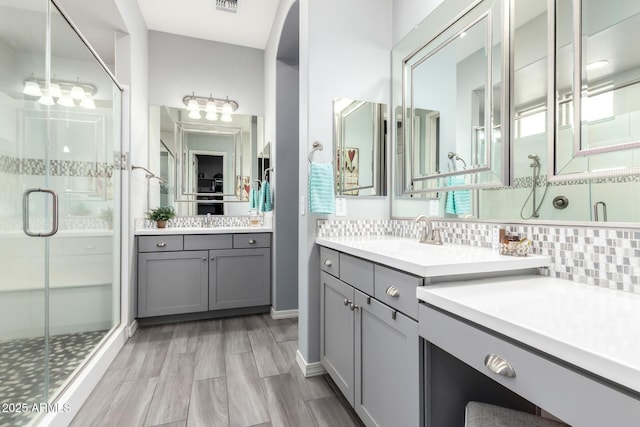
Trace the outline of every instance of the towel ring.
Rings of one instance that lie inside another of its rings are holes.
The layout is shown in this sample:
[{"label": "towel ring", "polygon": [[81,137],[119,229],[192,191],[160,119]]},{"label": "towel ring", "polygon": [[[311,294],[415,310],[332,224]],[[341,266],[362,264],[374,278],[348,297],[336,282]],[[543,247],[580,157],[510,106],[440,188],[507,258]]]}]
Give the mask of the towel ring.
[{"label": "towel ring", "polygon": [[310,164],[312,161],[312,157],[315,151],[323,151],[323,144],[317,141],[312,144],[312,149],[309,154],[308,159]]}]

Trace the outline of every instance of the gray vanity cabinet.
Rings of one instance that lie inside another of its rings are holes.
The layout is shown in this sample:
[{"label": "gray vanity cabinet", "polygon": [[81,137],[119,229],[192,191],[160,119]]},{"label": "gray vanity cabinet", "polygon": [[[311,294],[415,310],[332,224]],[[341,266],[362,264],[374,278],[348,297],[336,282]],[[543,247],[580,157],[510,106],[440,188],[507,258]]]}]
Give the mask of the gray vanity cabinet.
[{"label": "gray vanity cabinet", "polygon": [[356,316],[355,339],[355,411],[367,426],[419,426],[419,395],[420,391],[419,370],[419,343],[417,322],[374,299],[356,290],[355,294]]},{"label": "gray vanity cabinet", "polygon": [[254,249],[233,249],[213,250],[209,251],[209,310],[213,310],[266,305],[270,305],[270,291],[271,261],[269,248],[256,248]]},{"label": "gray vanity cabinet", "polygon": [[208,311],[208,251],[172,251],[170,252],[147,252],[138,254],[138,317],[146,317]]},{"label": "gray vanity cabinet", "polygon": [[[378,301],[374,296],[374,266],[371,262],[339,253],[339,278],[330,275],[324,267],[321,276],[321,362],[344,396],[367,426],[386,427],[404,426],[411,427],[419,425],[419,396],[420,392],[418,323],[395,308]],[[336,265],[336,252],[322,247],[321,254],[321,265],[330,260],[329,266]],[[347,282],[347,278],[357,278],[356,288]],[[368,289],[370,294],[362,292],[358,289]]]},{"label": "gray vanity cabinet", "polygon": [[321,362],[342,393],[353,407],[355,395],[354,388],[354,358],[355,320],[354,313],[350,309],[350,304],[354,298],[355,289],[323,271],[321,275]]}]

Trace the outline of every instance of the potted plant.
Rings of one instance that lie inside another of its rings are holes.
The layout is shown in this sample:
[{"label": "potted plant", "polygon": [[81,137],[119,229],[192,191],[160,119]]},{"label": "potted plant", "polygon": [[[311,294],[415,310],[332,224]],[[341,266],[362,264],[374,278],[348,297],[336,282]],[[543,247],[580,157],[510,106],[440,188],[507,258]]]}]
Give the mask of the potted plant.
[{"label": "potted plant", "polygon": [[100,216],[101,219],[106,222],[107,226],[108,229],[112,229],[113,225],[113,210],[111,207],[107,207],[101,211]]},{"label": "potted plant", "polygon": [[175,217],[175,212],[173,206],[163,206],[152,210],[147,213],[147,217],[149,220],[156,221],[158,228],[165,228],[167,221]]}]

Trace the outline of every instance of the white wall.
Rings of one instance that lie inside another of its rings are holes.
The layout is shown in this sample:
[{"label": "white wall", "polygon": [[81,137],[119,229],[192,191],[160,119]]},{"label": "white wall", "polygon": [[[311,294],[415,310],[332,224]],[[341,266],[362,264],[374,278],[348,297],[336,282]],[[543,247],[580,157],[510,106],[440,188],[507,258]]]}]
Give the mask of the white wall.
[{"label": "white wall", "polygon": [[149,104],[184,108],[183,97],[194,92],[198,96],[208,96],[212,93],[215,98],[229,98],[238,102],[239,106],[237,113],[260,116],[264,116],[264,51],[257,49],[210,41],[149,30]]},{"label": "white wall", "polygon": [[392,5],[393,11],[392,38],[393,47],[405,36],[411,31],[430,13],[444,0],[393,0]]}]

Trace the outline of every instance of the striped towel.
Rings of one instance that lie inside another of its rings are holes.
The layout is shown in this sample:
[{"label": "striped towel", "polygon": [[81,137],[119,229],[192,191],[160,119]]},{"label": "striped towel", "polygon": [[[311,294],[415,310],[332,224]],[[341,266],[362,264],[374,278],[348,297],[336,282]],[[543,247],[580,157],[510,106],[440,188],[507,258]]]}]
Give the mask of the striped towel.
[{"label": "striped towel", "polygon": [[[448,191],[447,194],[445,208],[445,212],[451,214],[466,214],[471,212],[471,190],[457,190],[455,191]],[[451,187],[465,185],[466,183],[464,176],[461,176],[450,176],[447,180],[447,186]]]},{"label": "striped towel", "polygon": [[262,182],[259,199],[258,210],[262,212],[271,212],[272,210],[271,194],[269,181],[265,180]]},{"label": "striped towel", "polygon": [[310,162],[308,188],[309,206],[310,213],[327,214],[333,214],[335,210],[334,181],[334,171],[332,163],[320,163]]},{"label": "striped towel", "polygon": [[258,196],[257,192],[255,188],[250,189],[249,200],[249,209],[257,209],[258,207]]}]

